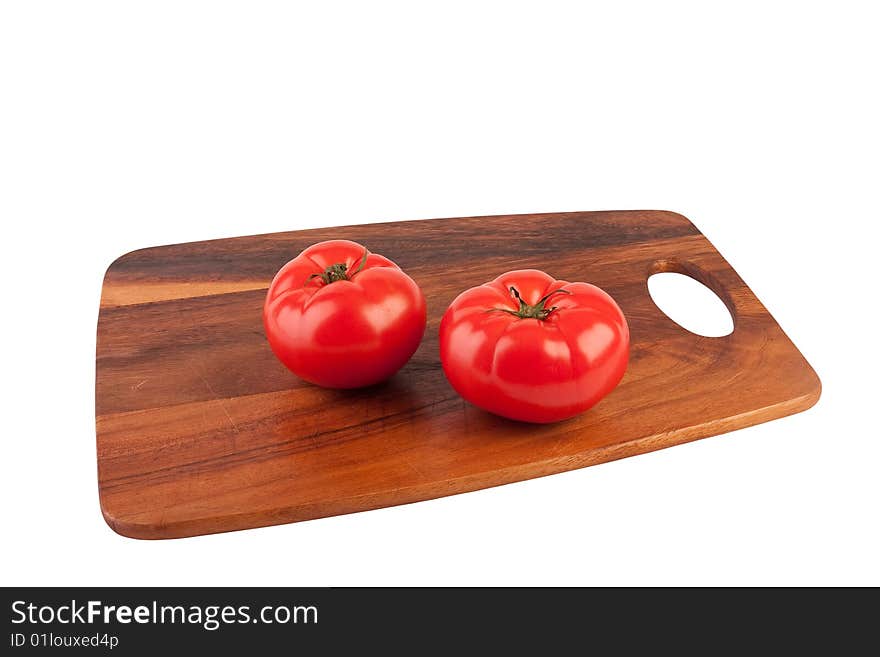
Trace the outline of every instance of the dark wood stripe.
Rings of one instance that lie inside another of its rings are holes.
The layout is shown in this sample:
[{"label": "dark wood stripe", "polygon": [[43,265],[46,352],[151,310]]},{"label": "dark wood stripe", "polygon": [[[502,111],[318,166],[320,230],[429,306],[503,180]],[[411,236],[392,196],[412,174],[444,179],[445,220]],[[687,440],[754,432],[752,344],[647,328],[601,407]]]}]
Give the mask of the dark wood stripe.
[{"label": "dark wood stripe", "polygon": [[[121,257],[108,268],[107,281],[146,282],[166,281],[269,280],[281,266],[309,245],[322,240],[344,238],[362,242],[373,251],[387,256],[408,271],[422,271],[471,263],[482,259],[514,256],[546,260],[561,249],[582,251],[699,234],[694,226],[673,213],[602,212],[598,213],[566,213],[463,218],[444,220],[395,222],[328,228],[198,242],[137,250]],[[577,221],[590,220],[590,231],[577,230]]]}]

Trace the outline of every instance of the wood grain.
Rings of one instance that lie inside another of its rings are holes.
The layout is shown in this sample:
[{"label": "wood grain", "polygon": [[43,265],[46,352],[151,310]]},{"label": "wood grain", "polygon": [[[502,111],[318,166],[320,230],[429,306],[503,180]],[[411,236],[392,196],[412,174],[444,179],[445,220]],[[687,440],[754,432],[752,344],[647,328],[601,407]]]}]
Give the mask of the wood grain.
[{"label": "wood grain", "polygon": [[[805,410],[818,400],[821,384],[812,369],[737,273],[683,215],[662,211],[625,211],[479,217],[390,223],[290,232],[144,249],[124,255],[109,267],[104,281],[97,335],[96,418],[99,491],[103,515],[115,532],[137,538],[173,538],[285,523],[430,499],[569,470],[687,442]],[[540,267],[559,279],[592,281],[615,297],[629,321],[632,340],[631,363],[621,385],[584,415],[556,425],[533,426],[500,419],[463,402],[446,382],[439,364],[437,330],[444,309],[460,291],[513,268]],[[387,383],[356,391],[323,390],[300,381],[275,360],[262,333],[261,310],[266,288],[277,269],[311,243],[330,238],[351,238],[396,261],[422,286],[428,301],[428,326],[424,341],[408,365]],[[734,317],[735,329],[728,337],[708,338],[689,333],[664,315],[649,298],[646,277],[661,270],[686,273],[705,283],[723,299]]]}]

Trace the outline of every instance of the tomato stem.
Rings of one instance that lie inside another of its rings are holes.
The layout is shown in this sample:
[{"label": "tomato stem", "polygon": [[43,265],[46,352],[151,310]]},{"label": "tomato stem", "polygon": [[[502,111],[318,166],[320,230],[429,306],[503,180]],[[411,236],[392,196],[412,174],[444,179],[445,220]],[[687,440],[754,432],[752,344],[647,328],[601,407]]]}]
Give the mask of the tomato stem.
[{"label": "tomato stem", "polygon": [[559,308],[556,305],[549,308],[545,308],[546,303],[550,297],[558,293],[571,294],[571,292],[560,288],[550,292],[540,299],[536,304],[532,305],[527,304],[522,298],[519,292],[515,287],[511,286],[509,290],[519,304],[518,310],[513,310],[502,308],[492,308],[487,311],[499,311],[508,313],[522,319],[537,319],[542,321],[546,320],[551,313]]},{"label": "tomato stem", "polygon": [[323,272],[311,274],[307,279],[306,284],[315,278],[320,278],[325,285],[342,280],[350,280],[350,277],[358,273],[363,269],[369,252],[365,249],[363,256],[357,269],[349,275],[348,272],[348,266],[344,263],[338,263],[328,266]]}]

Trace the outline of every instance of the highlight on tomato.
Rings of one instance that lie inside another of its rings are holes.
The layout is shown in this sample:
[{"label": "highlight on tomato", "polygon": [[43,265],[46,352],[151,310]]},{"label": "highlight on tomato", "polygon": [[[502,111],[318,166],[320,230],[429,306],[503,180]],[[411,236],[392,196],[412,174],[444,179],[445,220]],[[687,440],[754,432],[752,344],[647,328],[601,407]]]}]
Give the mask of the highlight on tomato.
[{"label": "highlight on tomato", "polygon": [[617,385],[625,373],[629,356],[629,329],[621,309],[607,293],[592,284],[557,280],[540,270],[529,269],[506,272],[491,282],[465,290],[449,306],[440,323],[440,353],[443,370],[451,385],[464,399],[485,410],[511,419],[536,423],[548,423],[570,418],[592,407]]},{"label": "highlight on tomato", "polygon": [[411,358],[420,343],[426,324],[426,302],[420,287],[392,261],[349,240],[330,240],[311,245],[279,270],[269,288],[264,305],[263,319],[266,336],[274,353],[287,368],[306,381],[329,388],[354,388],[375,384],[391,377]]}]

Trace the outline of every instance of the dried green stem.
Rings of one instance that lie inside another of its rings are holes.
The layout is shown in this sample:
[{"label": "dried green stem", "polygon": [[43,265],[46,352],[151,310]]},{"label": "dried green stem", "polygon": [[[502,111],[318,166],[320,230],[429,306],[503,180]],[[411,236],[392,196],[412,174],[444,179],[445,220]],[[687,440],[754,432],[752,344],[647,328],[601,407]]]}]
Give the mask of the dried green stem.
[{"label": "dried green stem", "polygon": [[552,296],[560,293],[567,294],[572,294],[568,291],[560,288],[550,292],[540,299],[536,304],[530,305],[523,300],[519,292],[515,287],[511,286],[509,289],[512,295],[519,302],[519,308],[516,310],[501,308],[493,308],[488,311],[499,311],[508,313],[522,319],[537,319],[542,321],[546,320],[551,313],[558,309],[557,305],[549,308],[545,307],[546,303]]},{"label": "dried green stem", "polygon": [[357,269],[349,275],[348,270],[348,266],[344,263],[338,263],[330,265],[322,273],[313,273],[307,279],[307,283],[316,278],[320,278],[325,285],[342,280],[348,280],[363,269],[369,252],[365,249],[363,256]]}]

